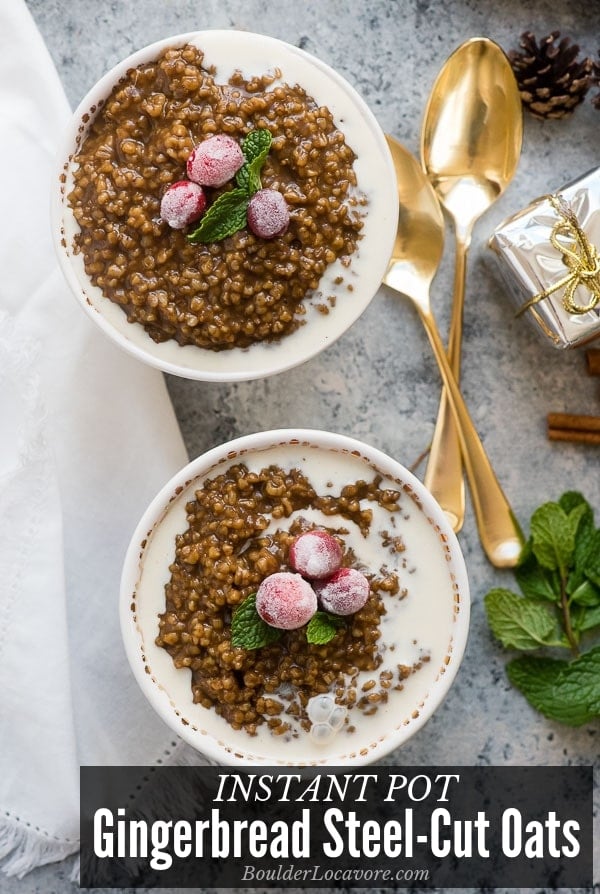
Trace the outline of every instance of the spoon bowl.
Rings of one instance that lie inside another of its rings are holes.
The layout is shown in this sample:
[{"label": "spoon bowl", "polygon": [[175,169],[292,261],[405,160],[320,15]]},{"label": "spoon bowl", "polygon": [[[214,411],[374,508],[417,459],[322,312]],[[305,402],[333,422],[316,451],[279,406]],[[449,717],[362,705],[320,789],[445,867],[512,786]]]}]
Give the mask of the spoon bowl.
[{"label": "spoon bowl", "polygon": [[399,203],[398,231],[384,283],[409,298],[419,313],[434,351],[447,393],[473,498],[473,504],[482,546],[491,563],[497,567],[511,567],[516,566],[524,539],[473,424],[448,361],[430,305],[429,290],[441,258],[443,246],[443,218],[435,192],[415,158],[396,140],[387,136],[397,176]]},{"label": "spoon bowl", "polygon": [[[497,44],[486,38],[474,38],[461,45],[447,60],[434,83],[426,108],[421,138],[421,158],[429,179],[443,205],[454,221],[456,240],[456,258],[453,305],[448,348],[448,356],[453,373],[459,380],[467,253],[474,223],[504,191],[514,175],[519,160],[522,140],[522,107],[517,85],[509,60]],[[461,455],[452,415],[443,391],[425,478],[425,482],[445,511],[455,531],[461,530],[465,505]]]},{"label": "spoon bowl", "polygon": [[396,290],[418,295],[424,290],[428,292],[442,257],[444,241],[444,223],[442,211],[434,190],[416,163],[411,165],[412,156],[406,157],[406,150],[394,139],[388,136],[387,139],[396,171],[399,202],[399,213],[398,226],[391,260],[383,282]]},{"label": "spoon bowl", "polygon": [[509,60],[497,44],[486,38],[474,38],[461,45],[448,59],[438,75],[426,106],[421,145],[422,161],[428,176],[442,203],[454,219],[458,235],[469,234],[474,223],[504,191],[512,178],[519,160],[522,140],[522,116],[521,101]]}]

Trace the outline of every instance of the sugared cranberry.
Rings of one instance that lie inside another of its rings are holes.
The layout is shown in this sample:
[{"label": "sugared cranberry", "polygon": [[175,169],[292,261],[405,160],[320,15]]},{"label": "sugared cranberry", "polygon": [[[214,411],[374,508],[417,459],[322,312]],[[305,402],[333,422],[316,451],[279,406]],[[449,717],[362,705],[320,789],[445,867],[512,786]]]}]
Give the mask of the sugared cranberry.
[{"label": "sugared cranberry", "polygon": [[289,224],[290,216],[288,207],[283,195],[276,190],[268,189],[260,189],[252,196],[248,204],[247,217],[249,228],[258,237],[264,239],[270,239],[284,234]]},{"label": "sugared cranberry", "polygon": [[239,144],[230,136],[223,134],[217,134],[208,138],[198,145],[191,153],[187,161],[187,174],[190,179],[201,185],[212,187],[222,186],[234,176],[244,163],[244,157]]},{"label": "sugared cranberry", "polygon": [[259,615],[265,622],[272,626],[280,629],[291,630],[304,626],[317,611],[317,597],[310,584],[299,575],[286,572],[278,572],[267,577],[261,582],[256,595],[256,608]]},{"label": "sugared cranberry", "polygon": [[299,573],[308,578],[318,580],[328,578],[341,566],[342,558],[342,550],[337,540],[328,532],[320,530],[312,530],[300,534],[292,543],[289,550],[289,561],[292,568]]},{"label": "sugared cranberry", "polygon": [[175,229],[183,229],[189,224],[199,219],[206,208],[206,198],[202,187],[195,183],[186,180],[175,182],[168,187],[162,197],[160,208],[160,213],[163,220],[167,222],[169,226]]},{"label": "sugared cranberry", "polygon": [[338,570],[326,581],[315,583],[315,589],[322,606],[326,611],[339,615],[350,615],[360,610],[365,604],[369,596],[370,588],[369,582],[365,576],[356,569],[343,567]]}]

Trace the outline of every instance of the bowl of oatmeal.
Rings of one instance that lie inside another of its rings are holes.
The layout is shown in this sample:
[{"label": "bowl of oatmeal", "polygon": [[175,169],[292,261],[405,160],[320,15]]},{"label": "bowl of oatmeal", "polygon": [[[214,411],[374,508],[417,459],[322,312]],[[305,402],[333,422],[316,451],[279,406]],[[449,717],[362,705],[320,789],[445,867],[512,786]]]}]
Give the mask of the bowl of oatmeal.
[{"label": "bowl of oatmeal", "polygon": [[469,591],[463,556],[441,509],[420,481],[392,458],[350,437],[313,430],[281,430],[248,435],[216,448],[190,463],[162,489],[141,519],[126,555],[121,588],[121,625],[128,659],[141,689],[161,718],[182,738],[216,763],[263,765],[360,765],[379,759],[401,745],[422,727],[446,696],[461,662],[469,625]]},{"label": "bowl of oatmeal", "polygon": [[[187,33],[154,43],[120,62],[94,86],[75,111],[61,152],[52,203],[55,244],[64,275],[83,309],[110,338],[137,358],[170,373],[194,379],[220,381],[249,379],[276,373],[303,362],[336,340],[362,313],[378,289],[392,249],[397,222],[395,174],[385,139],[376,119],[353,87],[322,61],[297,48],[267,36],[231,30]],[[222,161],[223,143],[234,155]],[[212,164],[220,165],[218,177],[209,172]]]}]

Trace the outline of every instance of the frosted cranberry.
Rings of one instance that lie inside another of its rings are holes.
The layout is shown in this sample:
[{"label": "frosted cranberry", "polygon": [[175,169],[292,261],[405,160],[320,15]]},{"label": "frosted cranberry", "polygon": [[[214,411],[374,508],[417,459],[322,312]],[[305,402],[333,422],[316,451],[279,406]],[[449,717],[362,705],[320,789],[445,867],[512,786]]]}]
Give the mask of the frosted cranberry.
[{"label": "frosted cranberry", "polygon": [[326,581],[315,583],[315,589],[322,606],[326,611],[339,615],[350,615],[360,610],[365,604],[369,596],[370,590],[369,582],[363,574],[355,569],[343,567],[338,570]]},{"label": "frosted cranberry", "polygon": [[306,577],[317,580],[330,577],[341,566],[342,558],[342,550],[337,540],[328,531],[314,530],[300,534],[291,544],[289,552],[289,562],[294,570]]},{"label": "frosted cranberry", "polygon": [[204,186],[215,187],[222,186],[234,176],[244,163],[244,157],[240,146],[232,137],[222,134],[218,134],[208,138],[198,145],[191,153],[187,162],[187,174],[190,179]]},{"label": "frosted cranberry", "polygon": [[289,224],[290,216],[288,207],[283,195],[276,190],[268,189],[260,189],[250,199],[247,211],[248,226],[255,235],[263,239],[270,239],[284,234]]},{"label": "frosted cranberry", "polygon": [[278,572],[269,576],[262,581],[258,589],[256,597],[256,608],[259,615],[265,622],[276,628],[290,630],[304,626],[317,611],[317,597],[310,584],[299,575],[286,572]]},{"label": "frosted cranberry", "polygon": [[168,187],[162,197],[160,208],[160,213],[163,220],[167,222],[169,226],[175,229],[181,229],[200,218],[206,207],[206,198],[202,187],[195,183],[186,180],[175,182]]}]

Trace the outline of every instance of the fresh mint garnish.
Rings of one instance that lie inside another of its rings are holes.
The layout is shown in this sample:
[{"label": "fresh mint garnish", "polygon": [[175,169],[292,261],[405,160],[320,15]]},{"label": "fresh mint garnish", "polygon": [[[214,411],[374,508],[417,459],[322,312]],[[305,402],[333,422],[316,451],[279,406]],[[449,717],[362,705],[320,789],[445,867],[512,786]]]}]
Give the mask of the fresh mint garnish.
[{"label": "fresh mint garnish", "polygon": [[575,539],[578,526],[586,507],[582,502],[567,513],[558,503],[546,503],[535,511],[531,519],[531,542],[532,550],[539,564],[544,568],[551,570],[557,570],[561,575],[572,564],[575,547]]},{"label": "fresh mint garnish", "polygon": [[268,129],[258,129],[249,133],[243,140],[241,146],[243,154],[246,159],[245,163],[235,176],[239,187],[246,189],[249,197],[262,188],[260,173],[266,159],[272,143],[272,135]]},{"label": "fresh mint garnish", "polygon": [[[506,666],[509,679],[534,707],[550,719],[575,726],[588,722],[600,716],[600,646],[591,642],[587,649],[582,648],[591,636],[597,639],[600,627],[600,530],[595,527],[593,509],[579,492],[566,492],[558,501],[544,504],[535,511],[531,520],[531,535],[524,547],[515,575],[522,594],[499,588],[489,592],[484,599],[489,624],[493,633],[506,648],[535,653],[511,660]],[[571,651],[571,659],[562,659],[548,653],[549,649],[566,649]]]},{"label": "fresh mint garnish", "polygon": [[557,620],[551,606],[546,603],[524,598],[506,589],[494,589],[487,594],[484,601],[489,624],[494,634],[506,648],[512,648],[526,651],[538,648],[544,645],[561,645],[557,640]]},{"label": "fresh mint garnish", "polygon": [[256,607],[256,592],[245,598],[235,610],[233,614],[231,626],[231,644],[236,647],[252,650],[257,649],[275,642],[280,638],[282,631],[267,624],[258,614]]},{"label": "fresh mint garnish", "polygon": [[263,162],[265,160],[272,143],[272,134],[267,128],[259,128],[248,133],[243,139],[241,145],[242,151],[247,163],[253,162],[257,159],[261,158]]},{"label": "fresh mint garnish", "polygon": [[199,225],[188,237],[188,241],[193,243],[202,242],[217,242],[233,234],[246,225],[246,216],[248,201],[247,191],[237,188],[220,195],[203,216]]},{"label": "fresh mint garnish", "polygon": [[544,657],[523,656],[510,662],[506,668],[510,680],[522,693],[535,708],[550,719],[573,726],[578,726],[592,721],[600,715],[600,647],[595,647],[571,662]]},{"label": "fresh mint garnish", "polygon": [[262,187],[260,173],[265,162],[272,142],[272,135],[268,129],[257,129],[247,134],[242,141],[241,146],[245,161],[236,175],[237,187],[220,195],[205,213],[196,229],[187,236],[190,243],[200,243],[217,242],[233,234],[247,225],[247,209],[250,197]]},{"label": "fresh mint garnish", "polygon": [[321,645],[330,642],[336,634],[339,628],[345,625],[342,618],[322,611],[317,611],[313,616],[309,622],[306,629],[306,638],[308,643]]},{"label": "fresh mint garnish", "polygon": [[[249,650],[257,649],[277,641],[282,636],[283,630],[268,625],[259,615],[256,608],[256,592],[245,598],[235,610],[232,617],[231,630],[231,642],[233,646]],[[309,643],[321,645],[328,643],[345,623],[343,618],[318,610],[313,616],[306,627],[306,638]]]}]

